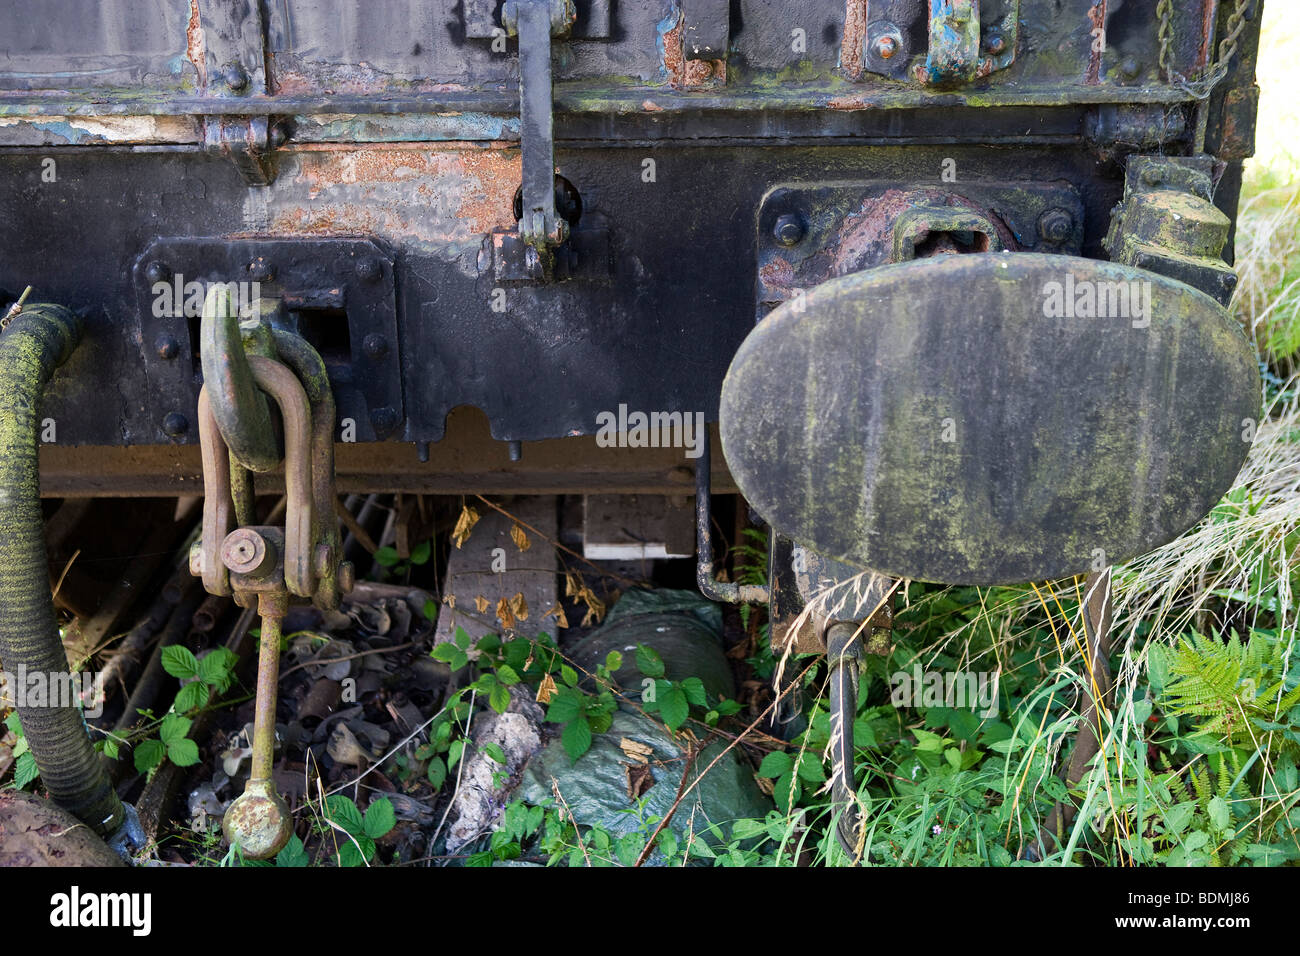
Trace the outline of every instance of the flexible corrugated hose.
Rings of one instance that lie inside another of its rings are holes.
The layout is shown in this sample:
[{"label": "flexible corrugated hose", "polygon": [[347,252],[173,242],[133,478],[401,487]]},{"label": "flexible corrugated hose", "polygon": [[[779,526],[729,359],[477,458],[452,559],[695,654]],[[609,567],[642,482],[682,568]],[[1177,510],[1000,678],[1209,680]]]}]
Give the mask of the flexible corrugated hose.
[{"label": "flexible corrugated hose", "polygon": [[[54,305],[28,305],[0,336],[0,663],[10,675],[23,671],[53,682],[63,676],[63,687],[74,686],[66,677],[70,668],[55,618],[48,574],[38,468],[38,436],[44,391],[56,368],[67,360],[81,337],[81,322],[67,309]],[[27,742],[52,800],[101,834],[113,833],[123,823],[124,809],[94,748],[76,702],[62,700],[63,706],[27,706],[21,699],[17,708]]]}]

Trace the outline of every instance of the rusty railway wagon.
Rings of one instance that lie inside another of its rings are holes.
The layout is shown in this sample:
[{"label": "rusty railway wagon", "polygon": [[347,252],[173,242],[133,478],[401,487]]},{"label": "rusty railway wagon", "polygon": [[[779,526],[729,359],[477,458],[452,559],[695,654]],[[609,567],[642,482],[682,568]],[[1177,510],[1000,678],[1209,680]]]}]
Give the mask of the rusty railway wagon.
[{"label": "rusty railway wagon", "polygon": [[[830,653],[835,715],[851,714],[857,660],[879,648],[899,579],[981,585],[1086,575],[1089,647],[1104,691],[1110,568],[1176,538],[1211,509],[1241,468],[1260,404],[1257,362],[1226,308],[1234,291],[1233,234],[1244,160],[1251,155],[1259,93],[1253,77],[1263,3],[1251,0],[263,0],[4,0],[0,8],[0,647],[6,667],[66,668],[51,605],[40,499],[206,495],[190,568],[205,587],[263,615],[263,648],[293,598],[331,608],[353,583],[334,512],[338,494],[351,492],[696,494],[698,587],[713,600],[769,602],[776,641]],[[72,706],[19,709],[52,798],[106,836],[132,829]],[[225,823],[251,856],[271,854],[287,835],[288,815],[269,778],[277,661],[261,660],[253,779]],[[740,494],[772,531],[770,585],[741,588],[714,569],[710,490]],[[843,842],[856,843],[851,742],[838,735],[836,785]],[[253,507],[255,490],[285,493],[284,514],[269,520]],[[697,417],[718,427],[691,454],[680,439]],[[669,440],[630,439],[637,416],[668,428]],[[1070,772],[1080,772],[1097,745],[1084,728]]]}]

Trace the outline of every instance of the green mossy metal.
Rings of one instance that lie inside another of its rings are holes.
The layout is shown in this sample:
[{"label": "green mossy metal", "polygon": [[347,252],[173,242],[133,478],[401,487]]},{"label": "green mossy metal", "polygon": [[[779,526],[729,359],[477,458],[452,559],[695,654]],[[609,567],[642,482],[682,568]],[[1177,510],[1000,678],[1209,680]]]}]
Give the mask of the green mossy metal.
[{"label": "green mossy metal", "polygon": [[[748,500],[778,532],[831,557],[897,577],[961,584],[991,585],[1061,577],[1120,563],[1174,539],[1207,513],[1230,487],[1249,451],[1242,429],[1260,414],[1259,374],[1249,345],[1231,317],[1210,298],[1182,283],[1120,264],[1064,256],[999,253],[944,257],[871,269],[823,284],[765,319],[741,346],[722,386],[721,437],[730,471]],[[1151,307],[1145,317],[1052,318],[1044,310],[1047,283],[1066,281],[1077,283],[1149,283]]]}]

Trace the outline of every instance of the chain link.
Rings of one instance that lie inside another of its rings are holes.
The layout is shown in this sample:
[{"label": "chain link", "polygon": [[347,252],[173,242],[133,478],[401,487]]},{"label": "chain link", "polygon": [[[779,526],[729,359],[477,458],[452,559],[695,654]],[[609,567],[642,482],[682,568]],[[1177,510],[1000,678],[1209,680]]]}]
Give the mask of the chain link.
[{"label": "chain link", "polygon": [[1231,61],[1238,51],[1238,44],[1247,22],[1247,15],[1254,0],[1236,0],[1232,13],[1228,16],[1226,33],[1219,45],[1217,59],[1197,78],[1189,79],[1172,68],[1172,51],[1173,33],[1172,28],[1173,0],[1159,0],[1157,5],[1159,52],[1159,64],[1166,78],[1198,100],[1206,100],[1227,74]]}]

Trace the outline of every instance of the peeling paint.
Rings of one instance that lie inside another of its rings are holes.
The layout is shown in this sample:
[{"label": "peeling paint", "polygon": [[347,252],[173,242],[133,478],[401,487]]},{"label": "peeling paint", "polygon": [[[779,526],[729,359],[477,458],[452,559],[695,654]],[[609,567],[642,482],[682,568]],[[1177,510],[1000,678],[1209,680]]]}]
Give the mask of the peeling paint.
[{"label": "peeling paint", "polygon": [[159,144],[194,144],[202,141],[197,119],[189,116],[106,116],[96,117],[72,116],[0,117],[0,146],[121,144],[126,145]]}]

